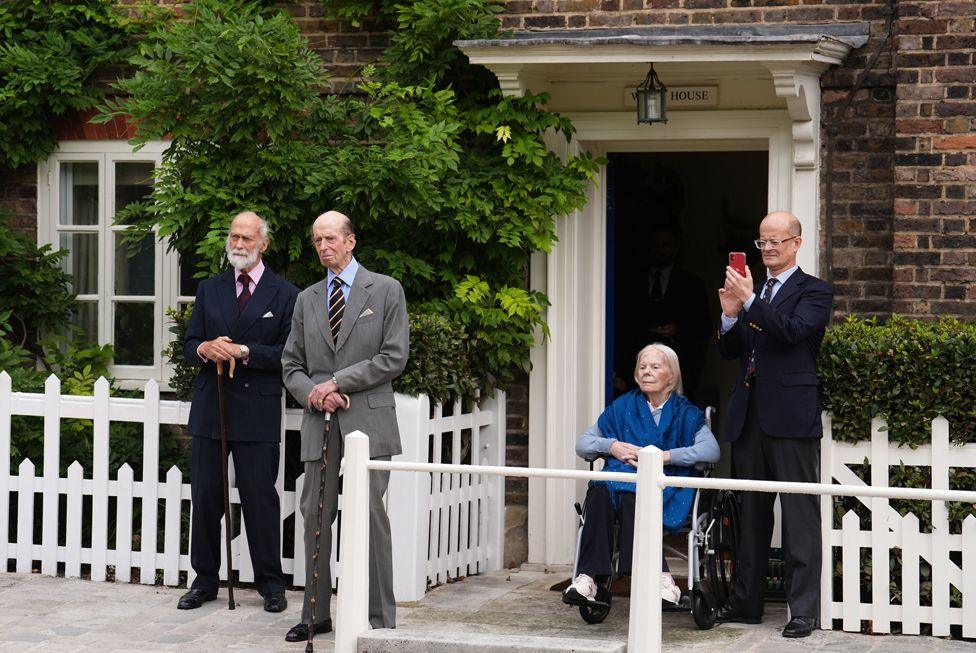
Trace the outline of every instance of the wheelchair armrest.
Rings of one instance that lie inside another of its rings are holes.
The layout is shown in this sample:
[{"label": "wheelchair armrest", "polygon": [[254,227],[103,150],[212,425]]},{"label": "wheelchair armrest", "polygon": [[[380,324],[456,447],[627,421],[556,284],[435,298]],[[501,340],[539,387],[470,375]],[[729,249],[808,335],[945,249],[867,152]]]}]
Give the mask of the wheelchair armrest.
[{"label": "wheelchair armrest", "polygon": [[715,464],[706,462],[699,462],[694,464],[693,469],[697,472],[704,475],[710,474],[715,468]]}]

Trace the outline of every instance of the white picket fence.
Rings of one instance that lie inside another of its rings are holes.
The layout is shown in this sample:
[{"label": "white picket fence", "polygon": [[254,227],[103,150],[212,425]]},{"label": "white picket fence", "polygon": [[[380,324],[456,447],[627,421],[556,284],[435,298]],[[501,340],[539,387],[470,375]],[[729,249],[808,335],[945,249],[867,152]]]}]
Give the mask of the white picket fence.
[{"label": "white picket fence", "polygon": [[[10,375],[0,371],[0,561],[14,560],[17,573],[30,573],[39,560],[41,574],[55,575],[63,562],[65,577],[80,577],[86,569],[92,580],[105,581],[112,566],[119,581],[128,581],[131,568],[138,568],[139,583],[154,584],[160,571],[164,585],[179,585],[181,571],[193,578],[188,551],[181,549],[185,518],[190,508],[190,482],[176,466],[166,471],[165,481],[159,482],[159,425],[186,425],[190,406],[185,402],[161,400],[155,380],[146,384],[143,398],[110,398],[108,381],[99,378],[92,396],[61,396],[61,382],[53,375],[46,380],[44,394],[12,392]],[[463,484],[445,476],[393,473],[387,496],[393,539],[405,554],[394,561],[394,591],[399,600],[419,600],[427,586],[451,577],[499,568],[502,560],[504,485],[491,479]],[[461,403],[434,407],[432,417],[428,398],[397,395],[397,413],[405,453],[394,459],[413,462],[441,461],[444,438],[450,439],[450,460],[461,463],[463,444],[470,450],[462,459],[469,464],[505,464],[505,398],[500,392],[463,412]],[[33,461],[21,460],[16,475],[10,475],[12,415],[41,417],[44,421],[43,474],[38,478]],[[135,482],[133,468],[124,463],[112,479],[109,470],[109,422],[131,422],[143,424],[142,479]],[[62,418],[93,420],[93,456],[88,478],[82,460],[71,463],[66,478],[59,475]],[[281,529],[291,516],[295,549],[301,553],[304,524],[298,507],[305,475],[297,477],[294,490],[284,491],[284,436],[277,485],[281,501]],[[254,579],[243,525],[232,543],[233,567],[243,583]],[[282,567],[300,587],[305,579],[304,556],[283,552]],[[282,432],[300,429],[301,410],[283,410]],[[36,494],[41,494],[40,542],[35,539]],[[133,508],[141,508],[138,543],[133,542]],[[109,541],[110,498],[114,499],[115,541]],[[240,503],[231,467],[231,504]],[[83,523],[90,523],[90,542],[82,542]],[[16,506],[16,526],[10,533],[10,510]],[[334,579],[341,572],[333,550]],[[62,495],[65,499],[65,519],[60,519]],[[226,580],[226,560],[220,574]]]},{"label": "white picket fence", "polygon": [[[931,501],[931,533],[920,533],[918,516],[911,513],[901,516],[886,498],[857,498],[871,512],[870,528],[862,529],[858,514],[852,510],[843,515],[841,528],[834,528],[832,501],[825,496],[822,500],[822,519],[824,527],[821,621],[827,628],[833,619],[841,619],[845,631],[861,631],[863,621],[868,621],[873,633],[891,633],[891,622],[900,622],[903,634],[920,634],[922,624],[930,624],[932,636],[949,636],[951,625],[963,625],[963,637],[976,637],[976,515],[971,514],[964,520],[961,534],[951,533],[947,506],[943,501]],[[950,445],[948,421],[940,417],[931,422],[931,443],[914,449],[888,442],[885,420],[872,419],[870,440],[853,443],[833,441],[830,418],[825,413],[822,452],[822,482],[858,486],[867,485],[850,467],[870,464],[870,486],[881,487],[890,485],[889,469],[901,465],[931,468],[931,490],[950,489],[950,468],[976,468],[976,444]],[[861,600],[861,557],[866,549],[872,571],[871,602]],[[919,566],[923,561],[931,566],[931,605],[921,605]],[[900,600],[894,600],[889,583],[889,563],[896,555],[901,557],[901,576],[894,579],[900,586]],[[841,596],[835,596],[831,561],[838,549],[843,571]],[[962,607],[950,607],[951,586],[962,593]]]}]

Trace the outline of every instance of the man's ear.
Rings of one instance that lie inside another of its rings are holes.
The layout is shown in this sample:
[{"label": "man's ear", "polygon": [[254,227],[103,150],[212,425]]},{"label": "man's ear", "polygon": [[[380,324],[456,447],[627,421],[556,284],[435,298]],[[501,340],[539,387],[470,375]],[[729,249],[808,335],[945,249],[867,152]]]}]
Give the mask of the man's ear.
[{"label": "man's ear", "polygon": [[265,239],[262,244],[260,250],[262,254],[266,251],[269,245],[269,240]]}]

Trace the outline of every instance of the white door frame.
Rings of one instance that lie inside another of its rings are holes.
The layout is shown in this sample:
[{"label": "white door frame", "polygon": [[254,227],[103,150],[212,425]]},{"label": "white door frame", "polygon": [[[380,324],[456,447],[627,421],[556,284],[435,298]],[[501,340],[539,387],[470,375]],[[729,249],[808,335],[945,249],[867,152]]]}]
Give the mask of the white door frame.
[{"label": "white door frame", "polygon": [[[570,469],[585,464],[575,456],[574,443],[579,434],[595,421],[604,405],[606,273],[606,166],[588,191],[587,206],[557,222],[558,241],[549,254],[537,254],[532,258],[531,281],[533,288],[546,292],[551,302],[546,318],[552,335],[548,341],[540,341],[532,355],[533,368],[530,376],[529,465]],[[563,156],[586,150],[596,155],[622,151],[698,151],[765,150],[769,151],[768,208],[792,210],[800,218],[806,240],[798,258],[803,269],[817,273],[819,217],[816,150],[810,147],[816,135],[797,129],[797,114],[788,110],[758,110],[754,111],[707,111],[672,113],[667,126],[638,126],[632,112],[567,114],[578,131],[569,143],[561,136],[546,137],[549,148]],[[585,486],[574,481],[529,479],[529,563],[572,564],[576,541],[576,522],[570,505],[584,493]]]}]

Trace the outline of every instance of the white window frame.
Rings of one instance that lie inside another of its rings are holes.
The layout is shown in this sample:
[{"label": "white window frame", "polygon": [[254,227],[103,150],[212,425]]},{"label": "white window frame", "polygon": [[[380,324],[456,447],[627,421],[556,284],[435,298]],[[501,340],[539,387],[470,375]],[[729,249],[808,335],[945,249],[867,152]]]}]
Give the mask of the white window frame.
[{"label": "white window frame", "polygon": [[[98,345],[114,344],[114,323],[116,302],[146,301],[146,296],[116,295],[114,287],[115,257],[114,234],[126,228],[112,225],[115,213],[115,162],[151,162],[158,168],[168,143],[160,141],[149,142],[137,152],[124,140],[93,140],[89,141],[61,141],[56,151],[47,159],[38,164],[38,222],[37,237],[39,245],[50,244],[55,250],[60,248],[60,233],[98,233],[98,270],[97,294],[80,296],[86,299],[98,301]],[[173,367],[163,359],[162,352],[174,339],[165,310],[195,299],[179,295],[179,254],[167,250],[166,243],[156,238],[154,249],[154,294],[152,299],[154,320],[153,349],[153,365],[110,365],[110,371],[123,388],[141,388],[148,379],[155,379],[167,391]],[[94,162],[98,164],[98,224],[89,226],[74,225],[66,227],[60,224],[60,164],[76,162]]]}]

